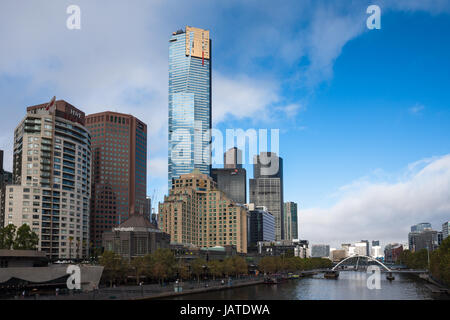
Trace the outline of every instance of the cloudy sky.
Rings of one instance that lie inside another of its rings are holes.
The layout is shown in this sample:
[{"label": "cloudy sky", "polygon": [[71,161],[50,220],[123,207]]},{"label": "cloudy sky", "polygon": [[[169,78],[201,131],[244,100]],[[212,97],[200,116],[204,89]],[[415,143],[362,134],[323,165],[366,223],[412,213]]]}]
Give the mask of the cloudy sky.
[{"label": "cloudy sky", "polygon": [[[213,109],[214,127],[223,131],[229,128],[280,129],[280,151],[285,163],[285,200],[299,202],[300,237],[315,243],[329,243],[336,246],[342,242],[379,239],[383,242],[406,241],[410,224],[428,221],[437,229],[450,218],[450,46],[450,2],[445,0],[347,1],[266,1],[262,0],[230,1],[127,1],[111,0],[83,1],[47,0],[31,1],[1,0],[0,5],[0,108],[2,112],[0,147],[6,150],[6,168],[12,169],[12,131],[24,115],[26,106],[47,102],[53,96],[64,99],[88,113],[109,110],[133,114],[149,125],[148,193],[160,200],[167,191],[167,138],[168,40],[172,32],[189,25],[211,30],[213,42]],[[382,11],[381,30],[366,29],[367,7],[372,4],[380,5]],[[81,7],[81,30],[68,30],[66,9],[71,3]]]}]

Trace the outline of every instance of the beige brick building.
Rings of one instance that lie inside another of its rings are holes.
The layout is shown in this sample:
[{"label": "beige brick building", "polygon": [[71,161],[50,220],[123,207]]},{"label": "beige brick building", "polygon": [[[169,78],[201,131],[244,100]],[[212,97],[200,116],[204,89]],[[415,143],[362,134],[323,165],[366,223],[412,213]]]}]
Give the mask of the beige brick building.
[{"label": "beige brick building", "polygon": [[172,244],[192,244],[199,247],[209,247],[231,245],[236,246],[237,252],[247,253],[247,212],[246,208],[233,202],[221,191],[217,189],[216,183],[207,175],[195,169],[192,173],[183,175],[175,180],[168,196],[164,197],[164,203],[159,203],[159,226],[163,232],[170,234]]}]

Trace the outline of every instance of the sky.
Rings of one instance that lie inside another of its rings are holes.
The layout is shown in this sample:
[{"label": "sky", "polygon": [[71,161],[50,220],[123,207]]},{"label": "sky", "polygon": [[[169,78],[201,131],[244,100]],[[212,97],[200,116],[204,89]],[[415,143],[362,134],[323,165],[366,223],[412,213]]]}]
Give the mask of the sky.
[{"label": "sky", "polygon": [[[428,221],[439,231],[443,222],[450,220],[450,92],[450,2],[445,0],[347,1],[304,0],[300,1],[187,1],[51,0],[27,1],[1,0],[0,5],[0,120],[0,148],[5,150],[5,168],[12,170],[13,130],[24,116],[26,107],[46,102],[55,96],[76,106],[87,114],[108,110],[132,114],[148,124],[148,195],[160,202],[167,190],[168,41],[172,32],[188,25],[210,30],[212,39],[213,71],[213,127],[224,132],[228,129],[280,129],[280,154],[284,160],[284,199],[299,203],[299,237],[314,243],[327,243],[336,248],[342,243],[364,239],[381,241],[383,245],[392,242],[406,242],[410,225]],[[73,3],[81,8],[81,30],[68,30],[66,8]],[[381,7],[381,30],[368,30],[366,8],[373,4]],[[247,163],[248,176],[252,177],[252,167]]]}]

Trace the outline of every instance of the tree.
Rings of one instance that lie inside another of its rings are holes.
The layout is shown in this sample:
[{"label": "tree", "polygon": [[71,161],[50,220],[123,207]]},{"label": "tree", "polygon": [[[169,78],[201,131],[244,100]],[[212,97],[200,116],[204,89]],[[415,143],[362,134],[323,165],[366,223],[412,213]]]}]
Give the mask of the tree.
[{"label": "tree", "polygon": [[276,266],[275,262],[274,257],[266,256],[267,257],[263,257],[259,262],[259,270],[263,272],[264,273],[272,273],[276,272]]},{"label": "tree", "polygon": [[157,249],[152,255],[153,264],[152,269],[154,275],[159,281],[161,284],[166,279],[173,276],[176,270],[177,266],[176,258],[173,253],[170,249]]},{"label": "tree", "polygon": [[215,278],[218,277],[222,277],[223,273],[223,266],[221,262],[217,260],[213,260],[208,263],[208,268],[210,273],[213,277],[213,280],[217,279]]},{"label": "tree", "polygon": [[14,239],[13,249],[16,250],[35,250],[37,245],[38,245],[39,239],[38,235],[30,229],[30,228],[27,224],[23,224],[22,226],[18,228],[15,240]]},{"label": "tree", "polygon": [[14,239],[16,231],[16,227],[12,224],[10,224],[4,228],[0,228],[0,249],[5,249],[9,250],[13,247],[14,243]]},{"label": "tree", "polygon": [[433,277],[445,284],[445,285],[450,286],[450,236],[443,240],[443,241],[438,249],[431,253],[430,262],[430,271]]},{"label": "tree", "polygon": [[182,261],[179,261],[177,268],[178,277],[183,280],[185,280],[189,279],[190,275],[189,265]]},{"label": "tree", "polygon": [[228,277],[234,274],[235,272],[235,267],[232,258],[226,258],[223,262],[223,270],[224,274]]},{"label": "tree", "polygon": [[135,257],[137,258],[133,258],[130,263],[131,268],[133,268],[135,274],[136,280],[136,284],[139,285],[141,281],[140,280],[142,275],[146,273],[145,272],[147,269],[146,259],[143,257]]},{"label": "tree", "polygon": [[121,256],[113,252],[109,251],[105,251],[99,260],[100,265],[104,266],[103,276],[106,280],[110,282],[110,286],[112,287],[113,283],[123,279],[128,270],[128,265]]},{"label": "tree", "polygon": [[191,264],[191,268],[192,272],[197,278],[198,282],[200,282],[200,278],[204,271],[204,268],[206,265],[207,264],[205,260],[200,258],[196,258],[198,259],[193,260]]},{"label": "tree", "polygon": [[234,256],[232,259],[234,268],[234,272],[238,277],[241,275],[247,275],[248,273],[248,266],[244,258],[239,256]]}]

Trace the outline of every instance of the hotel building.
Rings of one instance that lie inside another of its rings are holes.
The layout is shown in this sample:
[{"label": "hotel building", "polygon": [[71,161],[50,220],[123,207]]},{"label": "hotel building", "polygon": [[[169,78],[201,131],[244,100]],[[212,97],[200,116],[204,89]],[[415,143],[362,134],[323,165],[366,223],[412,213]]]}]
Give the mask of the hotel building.
[{"label": "hotel building", "polygon": [[89,210],[91,175],[91,137],[85,126],[85,114],[65,101],[60,100],[50,104],[43,104],[27,108],[27,114],[14,131],[14,145],[13,184],[5,187],[5,225],[14,224],[17,228],[26,223],[39,237],[38,249],[46,253],[51,260],[66,258],[82,258],[88,256],[89,233]]},{"label": "hotel building", "polygon": [[159,203],[159,228],[164,232],[170,234],[172,244],[193,245],[200,247],[235,246],[238,253],[247,253],[247,209],[243,206],[237,204],[228,198],[225,193],[217,189],[216,183],[207,175],[197,169],[189,174],[184,174],[175,180],[168,196],[164,197],[164,203]]}]

